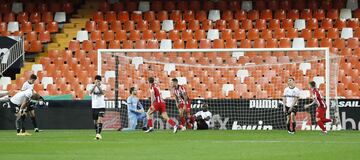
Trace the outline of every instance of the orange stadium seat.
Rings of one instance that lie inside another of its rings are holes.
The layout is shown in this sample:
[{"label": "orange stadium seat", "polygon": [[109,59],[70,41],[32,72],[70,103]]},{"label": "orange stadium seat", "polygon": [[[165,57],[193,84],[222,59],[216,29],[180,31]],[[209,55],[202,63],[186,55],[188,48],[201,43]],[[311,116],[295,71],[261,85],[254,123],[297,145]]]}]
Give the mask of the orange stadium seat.
[{"label": "orange stadium seat", "polygon": [[250,29],[248,32],[247,38],[250,40],[254,40],[259,38],[259,30],[257,29]]},{"label": "orange stadium seat", "polygon": [[28,16],[27,12],[21,12],[17,14],[17,21],[20,23],[27,22],[29,17]]},{"label": "orange stadium seat", "polygon": [[242,19],[241,25],[242,23],[241,28],[247,30],[254,28],[253,27],[252,21],[248,19],[244,19],[243,21]]},{"label": "orange stadium seat", "polygon": [[234,33],[234,39],[238,40],[242,40],[246,38],[246,34],[244,29],[238,29],[240,30],[235,30]]},{"label": "orange stadium seat", "polygon": [[307,19],[312,19],[312,11],[309,9],[303,9],[305,10],[301,10],[300,17],[302,19],[309,20]]},{"label": "orange stadium seat", "polygon": [[282,21],[282,25],[281,25],[283,29],[289,29],[294,27],[294,21],[291,19],[283,19]]},{"label": "orange stadium seat", "polygon": [[25,40],[32,42],[32,41],[36,41],[37,39],[37,33],[34,31],[30,31],[32,32],[28,32],[25,37]]},{"label": "orange stadium seat", "polygon": [[47,43],[51,41],[51,35],[49,31],[41,31],[43,32],[39,32],[39,40],[43,43]]},{"label": "orange stadium seat", "polygon": [[34,26],[34,31],[39,32],[44,32],[46,30],[46,26],[44,22],[38,22],[40,23],[35,23]]},{"label": "orange stadium seat", "polygon": [[249,13],[247,15],[248,19],[253,20],[259,19],[259,11],[257,10],[251,10],[247,12]]},{"label": "orange stadium seat", "polygon": [[58,23],[56,22],[49,22],[47,25],[47,29],[50,33],[54,33],[58,32],[59,28],[58,27]]},{"label": "orange stadium seat", "polygon": [[238,30],[240,28],[239,21],[236,19],[231,19],[233,20],[229,20],[228,23],[228,28],[232,30]]},{"label": "orange stadium seat", "polygon": [[318,39],[322,39],[325,38],[325,30],[321,28],[317,28],[314,30],[314,34],[313,37]]},{"label": "orange stadium seat", "polygon": [[165,20],[168,20],[168,12],[166,11],[159,11],[156,15],[157,20],[159,20],[161,22]]},{"label": "orange stadium seat", "polygon": [[291,9],[293,10],[288,11],[287,16],[287,18],[294,20],[299,19],[299,11],[295,9]]},{"label": "orange stadium seat", "polygon": [[22,23],[21,24],[21,29],[20,27],[21,31],[23,31],[25,33],[31,32],[32,30],[32,23],[30,22],[24,22]]},{"label": "orange stadium seat", "polygon": [[180,10],[171,10],[170,19],[174,21],[175,22],[181,21],[182,19],[182,14]]},{"label": "orange stadium seat", "polygon": [[206,11],[202,10],[198,11],[196,11],[195,19],[201,21],[203,21],[207,19],[207,15]]},{"label": "orange stadium seat", "polygon": [[114,31],[110,30],[106,31],[104,31],[103,35],[103,39],[107,42],[111,41],[112,39],[113,41],[115,36]]},{"label": "orange stadium seat", "polygon": [[222,13],[221,17],[223,18],[220,18],[226,21],[229,21],[233,19],[234,17],[233,16],[233,12],[229,10],[224,10]]},{"label": "orange stadium seat", "polygon": [[118,30],[117,32],[116,30],[115,36],[115,40],[118,40],[123,41],[127,40],[127,35],[125,30]]},{"label": "orange stadium seat", "polygon": [[193,10],[185,10],[183,14],[184,20],[186,21],[190,21],[195,19],[195,14]]},{"label": "orange stadium seat", "polygon": [[129,13],[126,11],[122,11],[118,13],[118,15],[117,19],[121,21],[121,22],[125,22],[129,21]]},{"label": "orange stadium seat", "polygon": [[105,21],[111,22],[116,21],[117,17],[116,13],[113,11],[109,11],[105,13]]}]

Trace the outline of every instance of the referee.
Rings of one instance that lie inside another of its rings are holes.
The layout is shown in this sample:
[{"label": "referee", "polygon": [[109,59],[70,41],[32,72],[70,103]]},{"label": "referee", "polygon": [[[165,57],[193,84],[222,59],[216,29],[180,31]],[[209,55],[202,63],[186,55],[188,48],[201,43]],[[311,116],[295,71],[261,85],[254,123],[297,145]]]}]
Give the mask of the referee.
[{"label": "referee", "polygon": [[[286,115],[286,123],[287,129],[289,134],[295,134],[296,122],[295,116],[297,112],[297,103],[300,95],[300,91],[295,85],[295,79],[292,77],[291,76],[288,80],[288,87],[285,88],[283,96],[283,110]],[[290,120],[292,120],[292,130],[290,127]]]}]

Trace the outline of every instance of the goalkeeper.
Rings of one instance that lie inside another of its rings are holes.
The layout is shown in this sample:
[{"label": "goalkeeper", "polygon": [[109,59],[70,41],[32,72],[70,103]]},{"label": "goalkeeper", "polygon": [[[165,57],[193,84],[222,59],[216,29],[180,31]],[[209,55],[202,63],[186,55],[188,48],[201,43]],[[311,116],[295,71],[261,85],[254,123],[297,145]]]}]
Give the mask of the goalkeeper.
[{"label": "goalkeeper", "polygon": [[140,103],[138,98],[137,97],[137,90],[135,87],[131,87],[130,90],[130,95],[127,99],[128,116],[129,124],[128,128],[125,128],[121,130],[124,131],[131,131],[135,130],[137,125],[137,121],[140,120],[143,122],[143,126],[142,128],[144,131],[147,130],[147,123],[146,114],[144,111],[143,105]]}]

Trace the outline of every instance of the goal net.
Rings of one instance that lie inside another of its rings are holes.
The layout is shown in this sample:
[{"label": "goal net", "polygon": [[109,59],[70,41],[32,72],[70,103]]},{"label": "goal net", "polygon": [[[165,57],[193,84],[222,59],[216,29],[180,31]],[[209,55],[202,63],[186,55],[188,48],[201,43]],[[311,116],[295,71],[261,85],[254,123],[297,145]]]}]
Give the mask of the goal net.
[{"label": "goal net", "polygon": [[[283,110],[282,99],[284,90],[287,86],[288,78],[293,77],[297,86],[301,91],[300,98],[298,102],[298,112],[296,116],[297,130],[313,130],[318,129],[315,120],[315,107],[305,110],[302,106],[312,102],[308,85],[309,81],[315,81],[328,106],[327,117],[338,118],[338,110],[336,105],[331,105],[331,101],[336,101],[337,95],[337,79],[339,58],[329,53],[328,48],[309,48],[299,49],[289,48],[257,49],[175,49],[171,50],[155,49],[134,49],[128,50],[106,49],[98,50],[98,71],[104,78],[108,88],[106,95],[107,103],[110,113],[112,108],[119,108],[120,113],[111,113],[119,119],[117,126],[124,128],[128,126],[126,98],[130,95],[129,89],[135,86],[138,90],[138,96],[147,111],[150,105],[149,96],[149,85],[147,81],[148,77],[154,77],[166,102],[166,106],[169,116],[179,121],[178,111],[176,107],[174,98],[170,91],[172,78],[177,78],[180,84],[186,86],[187,92],[191,100],[191,115],[201,110],[204,104],[208,104],[209,110],[212,114],[210,125],[212,129],[245,130],[263,130],[286,129],[286,116]],[[170,127],[155,113],[154,126],[160,129],[165,129]],[[336,124],[329,124],[327,129],[340,129]],[[114,119],[108,118],[113,124]]]}]

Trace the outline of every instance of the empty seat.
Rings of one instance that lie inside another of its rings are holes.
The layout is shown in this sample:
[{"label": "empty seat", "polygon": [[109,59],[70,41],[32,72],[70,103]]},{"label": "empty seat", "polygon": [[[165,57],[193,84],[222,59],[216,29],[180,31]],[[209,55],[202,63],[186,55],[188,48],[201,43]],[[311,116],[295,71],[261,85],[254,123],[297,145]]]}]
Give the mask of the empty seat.
[{"label": "empty seat", "polygon": [[172,71],[175,71],[176,69],[175,64],[167,63],[164,65],[164,71],[167,72],[168,75],[170,75]]},{"label": "empty seat", "polygon": [[87,31],[78,31],[77,33],[76,40],[80,41],[78,42],[83,42],[85,40],[89,40],[88,33]]},{"label": "empty seat", "polygon": [[256,10],[250,10],[247,15],[249,20],[254,20],[259,19],[259,12]]},{"label": "empty seat", "polygon": [[106,11],[105,17],[105,21],[111,22],[116,21],[117,18],[115,17],[117,17],[116,12],[112,11],[108,11],[107,13]]},{"label": "empty seat", "polygon": [[[312,29],[317,29],[318,27],[318,20],[314,18],[310,19],[308,19],[307,22],[307,27],[305,28]],[[295,22],[296,24],[296,21]]]},{"label": "empty seat", "polygon": [[162,23],[162,30],[164,30],[168,32],[169,31],[174,29],[174,25],[173,20],[164,20]]},{"label": "empty seat", "polygon": [[207,39],[211,40],[218,39],[219,39],[219,30],[217,29],[210,29],[209,31],[208,29],[207,35]]},{"label": "empty seat", "polygon": [[352,17],[352,13],[350,9],[341,9],[340,12],[340,19],[351,19]]},{"label": "empty seat", "polygon": [[12,32],[19,31],[19,23],[17,22],[8,22],[7,29],[7,31]]},{"label": "empty seat", "polygon": [[0,86],[4,87],[2,89],[2,90],[6,90],[7,89],[7,85],[11,84],[11,77],[1,77],[0,80]]},{"label": "empty seat", "polygon": [[31,32],[33,31],[32,27],[32,23],[30,22],[22,22],[21,24],[21,28],[20,28],[22,32],[26,33]]},{"label": "empty seat", "polygon": [[56,22],[51,22],[47,24],[47,29],[50,33],[54,33],[58,32],[59,27],[58,29],[58,23]]},{"label": "empty seat", "polygon": [[12,12],[17,13],[23,12],[23,3],[19,2],[13,2],[12,5]]},{"label": "empty seat", "polygon": [[305,42],[304,38],[294,38],[292,44],[292,48],[305,48]]},{"label": "empty seat", "polygon": [[138,10],[144,12],[151,10],[150,9],[150,2],[148,1],[140,1],[138,6]]},{"label": "empty seat", "polygon": [[41,81],[41,85],[42,84],[44,89],[47,89],[48,84],[53,84],[54,82],[53,77],[43,77]]},{"label": "empty seat", "polygon": [[64,12],[56,12],[54,17],[54,21],[60,23],[66,22],[66,13]]},{"label": "empty seat", "polygon": [[283,39],[280,39],[279,43],[279,47],[282,48],[291,48],[291,43],[290,39],[286,38],[281,38]]},{"label": "empty seat", "polygon": [[242,1],[241,9],[245,11],[249,11],[253,9],[252,1]]},{"label": "empty seat", "polygon": [[186,21],[184,20],[180,21],[175,22],[175,29],[181,31],[187,30],[186,29]]},{"label": "empty seat", "polygon": [[135,65],[135,69],[137,70],[140,64],[144,64],[143,58],[141,57],[133,57],[131,63],[131,64]]},{"label": "empty seat", "polygon": [[221,19],[220,12],[219,10],[210,10],[209,12],[208,19],[214,21],[220,20]]},{"label": "empty seat", "polygon": [[326,37],[325,34],[326,36],[325,31],[325,30],[321,28],[316,29],[314,30],[314,34],[313,37],[318,39],[322,39]]},{"label": "empty seat", "polygon": [[353,37],[353,29],[351,28],[343,28],[341,32],[341,38],[348,39]]},{"label": "empty seat", "polygon": [[250,76],[249,73],[249,71],[247,70],[238,70],[236,74],[237,77],[240,78],[240,82],[243,83],[244,83],[245,78]]},{"label": "empty seat", "polygon": [[160,45],[160,49],[172,49],[172,41],[169,39],[163,39],[162,41],[161,39]]},{"label": "empty seat", "polygon": [[299,30],[305,29],[306,27],[305,20],[303,19],[296,19],[295,21],[294,28],[298,29]]},{"label": "empty seat", "polygon": [[358,1],[356,0],[347,0],[346,7],[348,9],[349,9],[353,11],[357,9],[358,9]]}]

